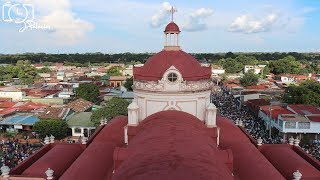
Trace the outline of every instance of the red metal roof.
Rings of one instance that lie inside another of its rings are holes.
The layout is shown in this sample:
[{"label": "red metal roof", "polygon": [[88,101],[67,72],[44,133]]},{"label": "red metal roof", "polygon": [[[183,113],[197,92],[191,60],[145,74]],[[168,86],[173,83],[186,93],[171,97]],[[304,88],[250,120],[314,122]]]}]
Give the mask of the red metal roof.
[{"label": "red metal roof", "polygon": [[[124,146],[124,128],[127,124],[127,117],[123,116],[118,116],[110,121],[110,122],[101,129],[97,135],[93,135],[93,140],[85,150],[70,167],[63,175],[59,180],[68,180],[72,179],[81,180],[86,180],[90,179],[94,180],[105,179],[110,179],[112,175],[113,167],[113,152],[116,146],[120,147]],[[88,143],[91,141],[89,139]]]},{"label": "red metal roof", "polygon": [[169,23],[166,27],[164,32],[181,32],[177,24],[172,21],[172,22]]},{"label": "red metal roof", "polygon": [[150,180],[174,180],[179,179],[188,180],[201,179],[205,180],[220,179],[226,180],[233,179],[231,173],[219,155],[219,151],[212,138],[208,135],[206,126],[197,118],[187,113],[179,111],[162,111],[148,117],[139,124],[138,132],[129,143],[128,148],[133,154],[123,161],[119,168],[116,170],[112,179],[117,180]]},{"label": "red metal roof", "polygon": [[6,102],[1,102],[0,104],[0,108],[8,108],[12,107],[18,103],[16,102],[8,102],[4,101]]},{"label": "red metal roof", "polygon": [[305,116],[311,121],[316,122],[320,122],[320,115],[315,115],[311,116]]},{"label": "red metal roof", "polygon": [[[279,114],[294,114],[294,113],[287,109],[280,106],[273,105],[271,108],[273,109],[271,111],[273,119],[277,119]],[[264,106],[260,106],[262,113],[263,111],[266,115],[270,115],[270,106],[268,105]]]},{"label": "red metal roof", "polygon": [[5,109],[0,111],[0,116],[2,116],[10,114],[16,111],[16,108],[7,108]]},{"label": "red metal roof", "polygon": [[317,107],[310,105],[301,105],[295,104],[292,104],[288,105],[288,107],[295,111],[297,113],[301,115],[317,114],[320,114],[320,109],[317,108]]},{"label": "red metal roof", "polygon": [[261,151],[267,158],[278,170],[286,179],[292,179],[293,177],[293,172],[297,171],[298,170],[301,172],[303,179],[320,179],[320,171],[319,171],[304,159],[296,154],[291,148],[291,146],[287,144],[281,144],[277,145],[264,145],[261,147]]},{"label": "red metal roof", "polygon": [[40,177],[46,177],[45,172],[48,168],[50,168],[54,170],[54,177],[59,178],[64,172],[77,158],[82,152],[84,148],[84,147],[78,144],[57,144],[50,150],[39,159],[35,162],[22,173],[23,176]]},{"label": "red metal roof", "polygon": [[246,179],[251,180],[255,179],[264,180],[276,179],[279,180],[284,179],[283,177],[274,167],[259,151],[251,142],[247,136],[236,126],[233,123],[233,122],[226,118],[218,117],[217,120],[217,124],[220,129],[220,144],[219,146],[222,150],[227,148],[232,150],[233,154],[233,160],[234,158],[233,164],[235,179]]},{"label": "red metal roof", "polygon": [[147,80],[154,81],[161,80],[164,73],[168,69],[172,66],[178,69],[182,76],[184,80],[190,81],[194,81],[204,79],[211,79],[211,67],[202,67],[198,61],[193,57],[189,54],[181,50],[177,51],[166,51],[164,50],[152,56],[142,67],[133,67],[134,78],[138,80]]},{"label": "red metal roof", "polygon": [[265,86],[261,85],[254,85],[250,86],[246,86],[245,89],[267,89]]}]

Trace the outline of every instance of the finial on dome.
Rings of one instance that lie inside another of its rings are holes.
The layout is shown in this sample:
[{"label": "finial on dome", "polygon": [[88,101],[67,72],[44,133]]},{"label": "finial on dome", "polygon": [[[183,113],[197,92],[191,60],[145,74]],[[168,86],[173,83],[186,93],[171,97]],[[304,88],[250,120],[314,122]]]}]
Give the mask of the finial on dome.
[{"label": "finial on dome", "polygon": [[173,16],[176,11],[177,13],[177,9],[174,9],[173,5],[172,8],[168,11],[171,13],[172,17],[171,22],[173,22]]}]

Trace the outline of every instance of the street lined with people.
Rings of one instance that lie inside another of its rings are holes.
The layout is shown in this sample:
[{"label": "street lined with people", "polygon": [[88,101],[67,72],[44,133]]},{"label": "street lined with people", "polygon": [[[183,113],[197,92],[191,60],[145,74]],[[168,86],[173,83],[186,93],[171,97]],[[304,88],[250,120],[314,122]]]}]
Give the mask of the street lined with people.
[{"label": "street lined with people", "polygon": [[[212,94],[211,99],[218,109],[220,116],[226,117],[231,120],[237,125],[240,121],[244,128],[253,138],[257,140],[257,139],[261,138],[264,144],[276,144],[287,143],[287,141],[283,139],[280,135],[276,134],[269,135],[269,130],[267,130],[263,122],[260,118],[256,118],[251,111],[242,106],[239,109],[239,104],[237,104],[237,101],[229,91],[221,89],[215,90]],[[320,160],[320,141],[315,141],[309,144],[304,144],[300,143],[301,148],[305,150],[307,153]]]}]

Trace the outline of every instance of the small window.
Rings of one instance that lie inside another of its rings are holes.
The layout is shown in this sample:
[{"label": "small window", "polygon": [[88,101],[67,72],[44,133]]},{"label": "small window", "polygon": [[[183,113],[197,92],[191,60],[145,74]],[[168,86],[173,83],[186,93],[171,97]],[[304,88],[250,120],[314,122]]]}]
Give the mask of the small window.
[{"label": "small window", "polygon": [[81,129],[80,128],[76,128],[74,129],[75,133],[81,133]]},{"label": "small window", "polygon": [[176,73],[169,73],[168,78],[169,81],[171,82],[175,82],[176,81],[178,76],[177,75]]}]

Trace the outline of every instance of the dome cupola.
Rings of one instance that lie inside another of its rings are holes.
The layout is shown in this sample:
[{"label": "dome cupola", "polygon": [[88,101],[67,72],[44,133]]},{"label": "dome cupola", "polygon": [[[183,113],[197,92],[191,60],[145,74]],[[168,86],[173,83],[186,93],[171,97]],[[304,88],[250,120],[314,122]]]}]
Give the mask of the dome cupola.
[{"label": "dome cupola", "polygon": [[165,39],[164,50],[169,51],[179,51],[180,49],[180,39],[179,35],[181,31],[180,30],[180,29],[176,23],[174,23],[173,18],[174,13],[178,11],[172,7],[170,11],[172,16],[171,22],[167,25],[164,32],[165,36]]}]

